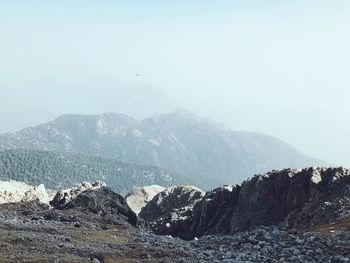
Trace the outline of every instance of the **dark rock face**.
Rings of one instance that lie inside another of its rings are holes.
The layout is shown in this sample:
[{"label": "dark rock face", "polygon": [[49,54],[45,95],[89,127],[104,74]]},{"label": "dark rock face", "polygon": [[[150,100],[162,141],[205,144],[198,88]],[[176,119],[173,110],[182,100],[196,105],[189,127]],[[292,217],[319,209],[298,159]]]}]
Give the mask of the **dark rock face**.
[{"label": "dark rock face", "polygon": [[130,209],[125,200],[122,196],[112,191],[110,188],[104,186],[93,190],[87,190],[82,192],[77,196],[69,202],[64,204],[58,203],[58,205],[54,208],[62,210],[66,210],[70,209],[80,211],[92,213],[100,216],[110,223],[117,224],[131,224],[132,226],[136,226],[138,222],[136,214]]},{"label": "dark rock face", "polygon": [[186,238],[192,238],[196,236],[200,236],[205,233],[209,230],[214,233],[230,233],[230,224],[228,224],[228,220],[227,215],[232,216],[235,210],[235,206],[238,202],[239,198],[240,188],[239,186],[225,186],[223,187],[217,188],[212,191],[206,193],[204,197],[194,208],[193,212],[191,229],[185,233]]},{"label": "dark rock face", "polygon": [[174,186],[166,189],[155,196],[141,211],[139,215],[144,220],[149,223],[150,228],[157,234],[185,237],[182,233],[187,233],[192,221],[192,212],[194,205],[202,199],[204,195],[204,192],[197,188],[192,186]]},{"label": "dark rock face", "polygon": [[288,228],[305,229],[321,224],[330,223],[342,218],[350,217],[350,171],[342,168],[309,168],[302,170],[288,169],[280,171],[273,171],[264,175],[258,175],[246,181],[240,186],[219,188],[207,193],[203,199],[194,207],[192,223],[190,232],[193,237],[208,234],[229,234],[244,231],[255,226],[266,225],[280,225]]}]

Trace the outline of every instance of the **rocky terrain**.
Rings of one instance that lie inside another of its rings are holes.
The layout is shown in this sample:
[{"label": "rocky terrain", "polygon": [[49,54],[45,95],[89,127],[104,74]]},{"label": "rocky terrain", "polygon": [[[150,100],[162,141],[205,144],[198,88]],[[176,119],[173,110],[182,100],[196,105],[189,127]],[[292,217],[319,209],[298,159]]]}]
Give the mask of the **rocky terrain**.
[{"label": "rocky terrain", "polygon": [[46,206],[33,202],[28,203],[6,204],[0,206],[0,250],[1,262],[120,262],[124,263],[131,262],[223,262],[231,263],[248,262],[349,262],[350,256],[350,222],[344,222],[338,225],[327,225],[314,231],[304,232],[290,231],[275,227],[260,227],[250,231],[225,236],[221,235],[209,235],[190,241],[186,241],[168,236],[158,236],[137,228],[126,225],[115,225],[108,222],[99,220],[97,216],[90,213],[72,210],[49,210]]},{"label": "rocky terrain", "polygon": [[100,182],[80,184],[80,186],[58,192],[52,200],[50,206],[35,199],[35,191],[29,200],[17,199],[15,203],[10,201],[0,205],[0,262],[193,262],[350,262],[350,172],[342,168],[310,168],[302,170],[287,169],[256,176],[239,186],[224,186],[205,193],[197,188],[188,186],[178,186],[165,189],[154,196],[146,205],[142,209],[138,217],[130,208],[124,198]]},{"label": "rocky terrain", "polygon": [[[288,229],[309,229],[317,225],[328,224],[350,217],[350,170],[339,168],[309,168],[301,170],[293,169],[287,169],[279,171],[273,171],[266,174],[256,176],[244,182],[239,186],[226,186],[215,189],[206,193],[204,197],[182,205],[176,201],[184,194],[175,194],[172,199],[168,198],[168,203],[156,201],[156,197],[147,204],[140,213],[140,217],[153,224],[153,219],[157,218],[156,226],[169,225],[176,229],[176,236],[186,239],[212,234],[232,234],[248,230],[253,227],[274,225],[284,227]],[[158,227],[156,233],[168,235],[168,229]],[[182,212],[176,212],[187,210],[186,216],[182,216]],[[186,209],[191,203],[193,208]],[[176,210],[171,210],[176,204]],[[183,229],[183,225],[188,226]]]},{"label": "rocky terrain", "polygon": [[[139,120],[120,114],[109,113],[96,115],[63,115],[50,122],[34,127],[26,128],[18,132],[0,135],[0,150],[18,149],[37,150],[76,153],[91,156],[114,159],[124,163],[140,164],[161,167],[170,171],[172,175],[184,175],[181,181],[169,182],[175,184],[192,184],[205,190],[224,184],[239,183],[253,174],[266,172],[272,169],[281,169],[287,167],[299,168],[308,166],[325,165],[324,162],[306,156],[284,142],[275,138],[257,133],[232,131],[221,127],[208,120],[196,116],[184,110],[178,110],[171,113]],[[159,184],[165,187],[171,186],[171,184],[162,185],[164,180],[155,181],[152,182],[140,174],[142,181],[132,180],[138,186],[143,186],[147,184]],[[83,180],[94,180],[102,178],[87,178]],[[92,173],[84,168],[84,172]],[[124,177],[125,182],[130,177]],[[124,181],[118,180],[119,184]],[[112,181],[109,176],[108,180]]]},{"label": "rocky terrain", "polygon": [[229,234],[244,231],[252,227],[263,225],[278,225],[291,229],[308,229],[320,224],[327,224],[350,217],[350,171],[343,168],[310,168],[302,170],[288,169],[280,171],[275,171],[262,175],[255,176],[250,180],[245,181],[242,185],[229,188],[225,187],[207,193],[203,200],[193,208],[193,219],[191,230],[193,236],[197,236],[214,233]]}]

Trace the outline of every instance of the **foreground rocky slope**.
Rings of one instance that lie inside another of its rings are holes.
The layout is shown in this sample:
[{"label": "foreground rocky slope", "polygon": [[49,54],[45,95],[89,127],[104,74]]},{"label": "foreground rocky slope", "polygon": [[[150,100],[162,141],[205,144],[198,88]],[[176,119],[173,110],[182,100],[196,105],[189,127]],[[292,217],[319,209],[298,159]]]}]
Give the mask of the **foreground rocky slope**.
[{"label": "foreground rocky slope", "polygon": [[[240,186],[227,186],[218,188],[206,193],[204,197],[192,203],[193,209],[188,209],[184,218],[178,213],[175,221],[171,210],[175,201],[161,203],[154,199],[141,211],[140,216],[153,225],[154,218],[157,218],[157,223],[153,230],[158,234],[169,235],[169,230],[160,226],[168,224],[175,228],[176,236],[186,239],[212,234],[231,234],[244,231],[257,226],[269,226],[274,225],[292,229],[306,230],[319,225],[333,223],[341,220],[350,218],[350,171],[343,168],[309,168],[304,170],[288,169],[280,171],[275,171],[262,175],[258,175],[246,181]],[[177,210],[186,210],[188,204],[177,206]],[[144,216],[144,211],[150,210],[151,217]],[[164,214],[167,208],[171,211]]]},{"label": "foreground rocky slope", "polygon": [[[241,186],[240,190],[244,194],[241,202],[237,198],[237,187],[222,187],[206,194],[196,188],[185,186],[172,187],[157,194],[142,210],[143,217],[153,222],[172,222],[183,237],[186,230],[192,236],[194,223],[199,222],[196,229],[203,231],[203,236],[187,241],[169,236],[157,236],[148,231],[143,223],[129,207],[124,198],[99,182],[91,184],[85,183],[75,188],[58,192],[51,203],[51,207],[36,200],[32,201],[0,204],[0,262],[173,262],[296,262],[350,262],[350,222],[348,202],[349,192],[349,172],[343,168],[336,169],[324,169],[286,170],[255,177]],[[232,228],[236,224],[243,229],[251,230],[236,233],[238,228]],[[238,221],[238,211],[249,224],[244,224],[243,219]],[[244,206],[252,210],[242,213]],[[309,220],[307,215],[311,215],[310,224],[303,225]],[[249,218],[257,215],[261,216],[261,221],[257,218]],[[279,226],[258,226],[275,224]],[[273,215],[269,211],[274,211],[278,215]],[[297,230],[291,229],[297,226]]]},{"label": "foreground rocky slope", "polygon": [[[328,225],[313,232],[298,233],[275,227],[262,227],[246,232],[227,236],[215,235],[204,236],[198,240],[186,241],[181,239],[154,235],[135,228],[111,224],[101,220],[95,214],[72,210],[54,210],[48,211],[47,207],[38,203],[32,202],[0,205],[0,252],[1,262],[70,262],[95,262],[116,262],[120,263],[155,262],[177,263],[192,262],[224,262],[228,263],[249,262],[275,263],[280,262],[290,262],[294,263],[307,262],[345,262],[350,262],[350,228],[347,229],[338,225]],[[350,222],[343,224],[349,226]]]},{"label": "foreground rocky slope", "polygon": [[341,219],[350,217],[350,171],[342,168],[310,168],[302,170],[287,169],[256,176],[250,180],[246,181],[240,186],[229,189],[221,188],[208,193],[201,202],[196,205],[193,211],[193,219],[191,230],[193,236],[215,233],[229,234],[247,230],[252,227],[262,225],[278,225],[292,229],[308,229],[317,225],[331,223]]}]

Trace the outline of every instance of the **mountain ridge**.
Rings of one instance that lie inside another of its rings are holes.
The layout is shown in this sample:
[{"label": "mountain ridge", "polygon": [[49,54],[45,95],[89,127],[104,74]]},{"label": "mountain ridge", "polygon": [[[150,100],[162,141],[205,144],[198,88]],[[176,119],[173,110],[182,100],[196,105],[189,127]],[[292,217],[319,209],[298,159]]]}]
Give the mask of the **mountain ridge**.
[{"label": "mountain ridge", "polygon": [[286,143],[274,137],[258,133],[228,130],[219,128],[204,118],[199,117],[185,110],[178,110],[173,112],[140,120],[131,117],[123,114],[105,113],[93,115],[71,114],[59,116],[53,121],[13,133],[0,135],[0,149],[29,149],[68,152],[114,159],[124,162],[156,166],[194,178],[198,181],[196,185],[201,188],[208,189],[218,184],[235,183],[242,181],[253,174],[289,167],[299,168],[307,166],[317,166],[325,164],[324,162],[304,155]]}]

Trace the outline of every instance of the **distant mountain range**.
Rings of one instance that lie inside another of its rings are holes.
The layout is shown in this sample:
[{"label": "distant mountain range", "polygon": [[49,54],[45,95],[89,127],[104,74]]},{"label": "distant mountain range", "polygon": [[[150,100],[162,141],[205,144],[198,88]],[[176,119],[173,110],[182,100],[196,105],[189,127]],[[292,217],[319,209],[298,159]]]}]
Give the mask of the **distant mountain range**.
[{"label": "distant mountain range", "polygon": [[67,152],[114,159],[123,162],[161,167],[171,171],[175,174],[185,175],[187,179],[191,178],[193,185],[206,189],[222,184],[237,183],[257,173],[262,173],[274,169],[280,169],[288,167],[297,168],[310,166],[323,165],[322,161],[309,157],[299,152],[281,140],[260,133],[230,131],[212,122],[194,115],[184,110],[177,110],[171,113],[145,119],[140,121],[125,115],[110,113],[95,115],[63,115],[50,122],[31,128],[26,128],[18,132],[0,135],[0,150],[15,149],[42,150],[48,151]]},{"label": "distant mountain range", "polygon": [[129,191],[135,186],[140,186],[152,184],[157,184],[169,186],[187,181],[194,182],[189,178],[184,178],[179,175],[173,174],[164,169],[152,166],[123,163],[112,159],[95,157],[69,153],[50,152],[34,150],[6,150],[0,152],[0,180],[11,180],[22,181],[28,184],[36,185],[43,184],[47,187],[53,189],[60,189],[71,186],[83,181],[91,182],[97,180],[101,180],[105,182],[116,191],[123,193]]}]

